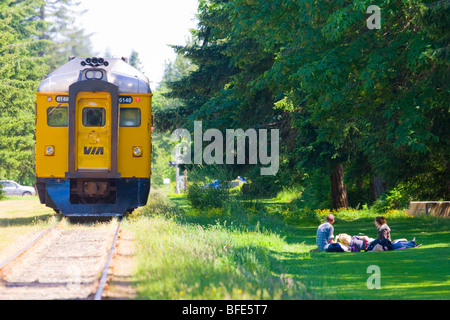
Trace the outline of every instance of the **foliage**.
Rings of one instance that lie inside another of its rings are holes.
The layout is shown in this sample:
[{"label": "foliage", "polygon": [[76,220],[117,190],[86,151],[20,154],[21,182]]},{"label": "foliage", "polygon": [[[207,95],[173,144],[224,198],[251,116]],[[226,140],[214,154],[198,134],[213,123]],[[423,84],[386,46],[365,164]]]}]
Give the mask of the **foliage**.
[{"label": "foliage", "polygon": [[152,107],[155,121],[155,130],[159,132],[170,132],[180,127],[180,125],[183,121],[184,113],[179,110],[181,108],[182,104],[180,100],[173,97],[170,93],[169,83],[178,81],[183,77],[188,76],[196,67],[186,58],[181,54],[177,54],[175,61],[166,63],[163,78],[161,82],[154,92]]},{"label": "foliage", "polygon": [[90,39],[91,34],[86,34],[86,32],[76,24],[76,18],[84,13],[77,10],[78,3],[74,0],[44,0],[39,9],[39,21],[43,26],[39,36],[39,40],[46,40],[48,45],[38,54],[44,57],[50,72],[67,62],[69,57],[86,57],[93,56]]},{"label": "foliage", "polygon": [[168,177],[171,181],[175,181],[175,169],[167,164],[172,160],[172,150],[178,142],[172,141],[171,137],[167,132],[167,128],[172,126],[168,116],[175,109],[179,106],[180,101],[166,96],[169,91],[168,86],[168,82],[175,81],[188,74],[192,69],[192,65],[184,58],[179,54],[174,61],[167,63],[162,81],[157,88],[153,90],[152,105],[152,111],[154,119],[154,130],[152,133],[152,185],[161,187],[163,184],[163,179]]},{"label": "foliage", "polygon": [[33,153],[35,134],[34,106],[35,98],[35,93],[42,78],[51,70],[67,61],[67,56],[76,55],[88,46],[88,37],[81,31],[73,26],[73,20],[68,11],[75,5],[72,0],[44,1],[45,0],[17,1],[7,0],[0,2],[0,178],[7,178],[17,181],[22,184],[29,185],[34,184]]},{"label": "foliage", "polygon": [[413,199],[408,195],[410,194],[404,186],[400,185],[390,190],[378,198],[375,202],[373,206],[374,209],[380,212],[387,211],[385,210],[399,209],[408,208],[409,203]]},{"label": "foliage", "polygon": [[133,49],[129,58],[129,64],[138,70],[142,72],[142,67],[143,69],[142,63],[139,57],[139,55],[137,51]]},{"label": "foliage", "polygon": [[189,187],[189,192],[187,198],[193,208],[221,208],[228,199],[228,190],[222,188],[206,187],[202,187],[197,185],[193,185]]},{"label": "foliage", "polygon": [[37,40],[40,26],[38,22],[31,19],[40,2],[36,1],[21,2],[3,1],[0,5],[0,116],[0,177],[12,179],[27,184],[33,181],[32,156],[34,133],[34,94],[41,78],[45,73],[46,67],[43,63],[43,59],[38,57],[38,53],[46,42]]},{"label": "foliage", "polygon": [[265,176],[255,176],[252,180],[242,186],[242,194],[244,198],[248,199],[257,198],[255,199],[262,198],[270,198],[276,196],[278,191],[280,191],[280,186],[274,183],[273,178]]},{"label": "foliage", "polygon": [[[272,177],[272,185],[285,185],[307,183],[320,172],[324,180],[318,185],[310,184],[317,192],[305,188],[304,197],[316,193],[314,205],[328,207],[332,198],[328,195],[320,199],[319,193],[329,193],[334,184],[326,186],[331,174],[338,166],[343,165],[351,206],[372,202],[376,195],[370,185],[374,177],[380,177],[388,189],[392,189],[401,183],[412,198],[450,198],[450,132],[447,125],[450,119],[448,81],[448,34],[450,5],[448,1],[380,1],[383,28],[371,30],[366,27],[368,1],[362,0],[321,2],[276,0],[268,2],[263,0],[202,0],[198,10],[199,27],[193,33],[194,41],[175,50],[196,66],[195,70],[182,78],[169,84],[171,91],[169,95],[182,101],[178,107],[170,110],[165,119],[173,124],[164,128],[191,127],[193,120],[202,120],[205,128],[279,128],[281,135],[281,162],[283,166],[279,176]],[[250,166],[226,167],[253,180],[256,176]],[[422,188],[424,180],[428,188]]]},{"label": "foliage", "polygon": [[[227,205],[230,200],[230,193],[228,185],[228,181],[233,180],[226,171],[217,166],[199,166],[189,172],[187,200],[194,209],[206,210],[212,208],[221,208]],[[212,183],[218,179],[218,183],[217,187],[207,185]]]}]

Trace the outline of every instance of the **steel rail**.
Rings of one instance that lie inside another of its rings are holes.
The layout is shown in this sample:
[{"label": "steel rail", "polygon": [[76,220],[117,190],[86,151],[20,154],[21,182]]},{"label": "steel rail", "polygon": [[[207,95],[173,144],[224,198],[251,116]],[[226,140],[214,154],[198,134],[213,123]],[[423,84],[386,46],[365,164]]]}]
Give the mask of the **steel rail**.
[{"label": "steel rail", "polygon": [[0,264],[0,271],[4,268],[11,262],[17,258],[22,255],[38,242],[41,239],[46,235],[56,228],[56,227],[60,225],[62,221],[60,221],[53,226],[49,228],[41,234],[24,248],[11,257]]},{"label": "steel rail", "polygon": [[114,237],[113,243],[110,249],[108,258],[107,260],[101,276],[99,286],[95,294],[94,299],[95,300],[101,300],[105,285],[106,285],[106,281],[107,279],[109,266],[113,256],[114,251],[117,241],[121,226],[122,221],[122,217],[119,218],[119,223],[116,231]]}]

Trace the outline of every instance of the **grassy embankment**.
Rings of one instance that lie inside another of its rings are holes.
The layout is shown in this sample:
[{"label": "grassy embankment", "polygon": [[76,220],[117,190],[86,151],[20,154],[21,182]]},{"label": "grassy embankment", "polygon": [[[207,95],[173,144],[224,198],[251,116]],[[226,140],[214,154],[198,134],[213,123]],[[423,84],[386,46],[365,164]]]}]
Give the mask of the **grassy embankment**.
[{"label": "grassy embankment", "polygon": [[[403,211],[385,211],[394,238],[416,238],[423,246],[412,249],[387,252],[335,253],[309,253],[315,247],[315,234],[318,223],[330,211],[308,210],[294,212],[286,199],[273,199],[267,203],[255,202],[244,205],[236,201],[231,201],[226,208],[200,211],[190,208],[184,196],[171,195],[168,199],[161,192],[152,192],[149,204],[131,216],[126,222],[126,227],[135,233],[137,246],[138,264],[136,279],[140,297],[150,299],[448,299],[450,292],[449,252],[450,226],[449,219],[439,219],[428,217],[415,218],[407,217]],[[336,211],[335,235],[339,233],[377,235],[373,220],[378,214],[368,209]],[[381,289],[369,289],[366,282],[373,273],[368,273],[368,266],[377,265],[380,269]]]},{"label": "grassy embankment", "polygon": [[24,197],[18,196],[5,196],[0,202],[0,262],[6,259],[17,250],[30,242],[41,232],[56,222],[58,218],[55,214],[53,210],[41,205],[37,196]]}]

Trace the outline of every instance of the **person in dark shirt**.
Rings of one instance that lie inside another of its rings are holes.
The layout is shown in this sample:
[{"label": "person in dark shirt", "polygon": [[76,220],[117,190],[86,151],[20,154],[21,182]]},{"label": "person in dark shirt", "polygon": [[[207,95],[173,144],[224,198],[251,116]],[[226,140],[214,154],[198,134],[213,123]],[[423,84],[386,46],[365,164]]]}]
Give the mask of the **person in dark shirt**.
[{"label": "person in dark shirt", "polygon": [[378,229],[378,233],[377,238],[380,242],[381,241],[384,239],[391,241],[391,238],[390,233],[391,229],[389,227],[386,222],[386,218],[383,216],[377,216],[375,219],[375,225]]}]

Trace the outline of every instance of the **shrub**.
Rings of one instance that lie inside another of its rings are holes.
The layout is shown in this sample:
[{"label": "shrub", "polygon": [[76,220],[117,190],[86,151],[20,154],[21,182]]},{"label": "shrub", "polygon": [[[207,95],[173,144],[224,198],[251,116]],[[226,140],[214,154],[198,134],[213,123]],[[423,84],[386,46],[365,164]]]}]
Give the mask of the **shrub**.
[{"label": "shrub", "polygon": [[166,196],[160,190],[152,188],[150,192],[148,200],[147,205],[140,210],[138,214],[147,215],[166,215],[169,213],[175,214],[179,211],[178,207],[168,200]]},{"label": "shrub", "polygon": [[400,209],[407,208],[412,197],[408,193],[407,188],[399,184],[398,186],[380,196],[373,204],[373,209],[378,212],[382,212],[394,209]]},{"label": "shrub", "polygon": [[205,187],[199,186],[198,184],[194,184],[189,187],[189,191],[187,195],[187,198],[193,208],[199,209],[214,208],[219,208],[223,206],[227,202],[229,198],[229,193],[227,189],[222,187],[223,188]]},{"label": "shrub", "polygon": [[273,182],[270,178],[263,177],[257,178],[253,181],[249,183],[244,184],[242,187],[242,195],[248,198],[271,198],[277,196],[278,190],[279,192],[279,187],[275,184]]}]

